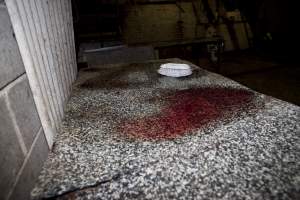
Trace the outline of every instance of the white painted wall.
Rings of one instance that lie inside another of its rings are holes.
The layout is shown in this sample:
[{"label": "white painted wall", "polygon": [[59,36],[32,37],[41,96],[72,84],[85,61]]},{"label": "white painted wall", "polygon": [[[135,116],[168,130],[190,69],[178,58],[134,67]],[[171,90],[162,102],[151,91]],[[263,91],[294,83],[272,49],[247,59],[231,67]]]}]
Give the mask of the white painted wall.
[{"label": "white painted wall", "polygon": [[64,109],[71,92],[72,84],[76,78],[77,72],[74,37],[72,17],[71,0],[5,0],[9,13],[19,48],[33,95],[34,99],[49,147],[51,148],[55,134],[59,129],[61,122],[64,116]]}]

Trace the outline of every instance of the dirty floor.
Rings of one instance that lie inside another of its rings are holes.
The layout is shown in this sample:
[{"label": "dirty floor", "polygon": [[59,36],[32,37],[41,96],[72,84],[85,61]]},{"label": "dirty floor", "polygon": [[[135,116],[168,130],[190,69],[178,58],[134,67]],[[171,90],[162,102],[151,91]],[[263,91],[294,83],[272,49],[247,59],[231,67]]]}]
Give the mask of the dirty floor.
[{"label": "dirty floor", "polygon": [[295,105],[254,91],[220,75],[212,73],[193,65],[193,75],[183,78],[172,78],[159,75],[156,71],[162,63],[187,61],[177,60],[162,60],[131,64],[105,66],[80,71],[72,96],[67,106],[66,115],[61,131],[56,138],[54,147],[47,160],[32,195],[33,199],[300,199],[300,107]]}]

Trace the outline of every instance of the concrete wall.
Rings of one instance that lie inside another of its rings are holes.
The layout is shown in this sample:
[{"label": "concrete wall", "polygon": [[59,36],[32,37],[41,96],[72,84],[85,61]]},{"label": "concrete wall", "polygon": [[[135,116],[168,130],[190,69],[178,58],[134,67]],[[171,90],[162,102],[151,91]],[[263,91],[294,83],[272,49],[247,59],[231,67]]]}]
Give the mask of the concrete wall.
[{"label": "concrete wall", "polygon": [[[179,4],[184,11],[179,16],[179,8],[174,4],[139,4],[129,7],[128,6],[127,14],[124,19],[124,39],[127,44],[149,43],[165,41],[172,41],[182,39],[191,39],[205,37],[207,33],[206,23],[208,23],[206,15],[202,7],[196,7],[197,11],[197,18],[191,2],[183,2]],[[250,38],[252,36],[250,28],[246,23],[237,22],[232,26],[237,35],[237,41],[240,49],[245,49],[249,47],[247,38],[246,27]],[[225,39],[225,50],[234,50],[231,38],[227,27],[224,23],[220,23],[217,27],[217,33]],[[213,12],[215,9],[215,0],[209,0]],[[182,26],[177,25],[180,18],[182,21]],[[198,17],[200,24],[196,22]]]},{"label": "concrete wall", "polygon": [[34,99],[49,147],[53,144],[54,137],[58,130],[64,116],[64,110],[71,93],[72,85],[76,78],[77,72],[75,48],[71,4],[71,0],[5,0],[20,52],[28,78]]},{"label": "concrete wall", "polygon": [[[179,15],[179,11],[178,7],[174,4],[156,4],[136,5],[128,8],[128,12],[125,18],[124,27],[124,36],[126,43],[130,44],[139,43],[148,43],[162,41],[170,41],[180,39],[190,39],[195,38],[196,20],[193,12],[193,8],[191,3],[181,3],[181,7],[183,8],[185,12],[181,14],[181,19],[183,22],[183,27],[178,26],[177,22],[180,18]],[[197,36],[204,36],[205,31],[201,29]]]},{"label": "concrete wall", "polygon": [[33,98],[33,96],[28,82],[28,78],[24,68],[23,62],[14,35],[7,9],[3,2],[4,1],[0,1],[0,199],[20,199],[24,200],[29,199],[31,190],[46,158],[49,150]]}]

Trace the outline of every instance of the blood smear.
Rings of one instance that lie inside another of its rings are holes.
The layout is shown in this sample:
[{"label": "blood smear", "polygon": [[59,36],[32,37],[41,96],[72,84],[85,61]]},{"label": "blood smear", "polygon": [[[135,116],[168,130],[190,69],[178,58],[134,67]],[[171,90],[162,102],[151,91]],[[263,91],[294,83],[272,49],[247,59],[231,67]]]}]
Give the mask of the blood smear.
[{"label": "blood smear", "polygon": [[131,121],[126,121],[121,124],[119,131],[129,137],[133,138],[151,140],[157,140],[172,139],[192,131],[192,130],[201,128],[208,124],[208,123],[226,118],[233,118],[239,111],[246,110],[254,95],[252,92],[245,90],[237,89],[215,88],[198,88],[196,89],[191,89],[176,91],[173,95],[161,98],[165,98],[167,106],[158,114]]}]

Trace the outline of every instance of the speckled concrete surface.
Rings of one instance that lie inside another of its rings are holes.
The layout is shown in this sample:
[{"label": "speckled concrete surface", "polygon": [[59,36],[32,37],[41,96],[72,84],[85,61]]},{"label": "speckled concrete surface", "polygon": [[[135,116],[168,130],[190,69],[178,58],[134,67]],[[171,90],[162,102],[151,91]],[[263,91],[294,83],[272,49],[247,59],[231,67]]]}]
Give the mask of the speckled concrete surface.
[{"label": "speckled concrete surface", "polygon": [[47,161],[32,194],[33,199],[51,198],[56,199],[300,199],[300,108],[296,106],[252,91],[226,78],[195,67],[192,76],[184,78],[171,78],[158,75],[156,71],[161,63],[168,62],[163,60],[145,63],[104,67],[81,71],[72,96],[68,104],[66,116],[52,152]]}]

